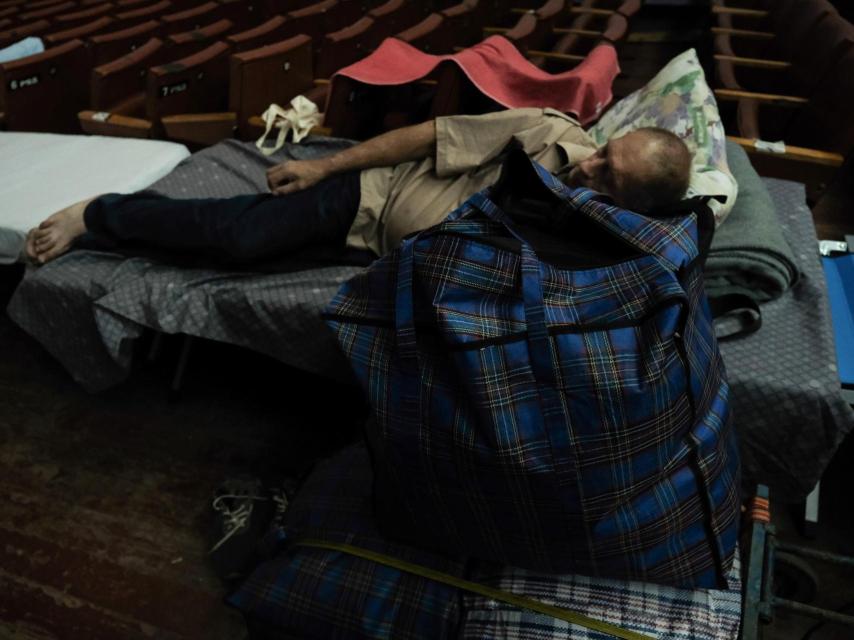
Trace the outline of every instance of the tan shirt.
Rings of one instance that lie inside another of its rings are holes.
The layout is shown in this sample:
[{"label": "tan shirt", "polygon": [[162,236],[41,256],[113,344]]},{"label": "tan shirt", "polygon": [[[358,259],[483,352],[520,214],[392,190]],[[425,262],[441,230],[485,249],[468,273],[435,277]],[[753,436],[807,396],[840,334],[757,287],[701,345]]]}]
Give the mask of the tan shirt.
[{"label": "tan shirt", "polygon": [[500,172],[502,152],[514,137],[529,156],[550,171],[555,171],[565,164],[579,162],[597,148],[575,119],[551,109],[525,108],[491,113],[479,116],[455,116],[441,117],[436,120],[436,157],[362,171],[360,205],[347,237],[347,245],[354,248],[369,249],[381,256],[396,247],[404,236],[437,224],[473,194],[495,182]]}]

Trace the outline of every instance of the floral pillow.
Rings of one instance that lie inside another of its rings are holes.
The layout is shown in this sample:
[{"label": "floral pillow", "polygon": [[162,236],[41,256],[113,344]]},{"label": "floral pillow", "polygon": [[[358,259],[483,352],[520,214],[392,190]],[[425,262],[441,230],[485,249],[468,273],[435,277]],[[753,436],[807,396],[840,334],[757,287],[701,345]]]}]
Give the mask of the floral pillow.
[{"label": "floral pillow", "polygon": [[730,171],[726,161],[725,134],[713,93],[707,84],[695,50],[689,49],[673,59],[646,85],[613,105],[588,132],[598,146],[605,144],[609,138],[621,136],[637,128],[652,126],[669,130],[681,137],[694,155],[690,185],[687,195],[726,195],[726,203],[711,202],[717,225],[722,223],[731,210],[737,196],[738,186]]}]

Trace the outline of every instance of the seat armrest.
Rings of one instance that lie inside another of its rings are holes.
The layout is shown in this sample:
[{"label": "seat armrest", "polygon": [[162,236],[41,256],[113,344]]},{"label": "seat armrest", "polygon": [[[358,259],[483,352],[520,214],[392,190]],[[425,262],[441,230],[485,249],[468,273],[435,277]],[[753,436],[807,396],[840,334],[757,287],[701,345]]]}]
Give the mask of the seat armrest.
[{"label": "seat armrest", "polygon": [[712,14],[720,14],[742,16],[746,17],[765,18],[769,17],[770,12],[766,10],[760,10],[732,7],[727,7],[719,5],[712,5]]},{"label": "seat armrest", "polygon": [[191,114],[174,115],[161,117],[161,122],[168,138],[180,141],[203,145],[212,145],[224,139],[233,137],[237,122],[237,114],[233,112],[223,112],[219,113]]},{"label": "seat armrest", "polygon": [[566,54],[533,50],[529,50],[527,53],[527,57],[532,58],[541,58],[545,60],[561,62],[572,63],[573,66],[585,59],[584,55]]},{"label": "seat armrest", "polygon": [[727,136],[728,139],[740,145],[747,153],[752,164],[760,175],[796,181],[806,185],[808,197],[812,202],[823,192],[842,166],[844,159],[840,154],[811,148],[786,146],[785,154],[756,149],[755,140],[743,137]]},{"label": "seat armrest", "polygon": [[568,11],[571,14],[584,14],[591,15],[610,16],[618,11],[608,9],[604,9],[592,7],[570,7]]},{"label": "seat armrest", "polygon": [[724,35],[741,38],[763,40],[770,40],[775,38],[775,33],[769,32],[734,28],[720,27],[712,27],[711,30],[714,35]]},{"label": "seat armrest", "polygon": [[81,127],[85,133],[92,135],[102,135],[115,137],[152,138],[153,123],[149,120],[104,112],[85,110],[78,113],[78,119]]},{"label": "seat armrest", "polygon": [[805,105],[810,101],[807,98],[796,96],[773,94],[754,92],[737,89],[714,89],[715,97],[722,100],[732,100],[736,101],[744,99],[751,99],[763,104],[773,104],[778,106],[799,107]]},{"label": "seat armrest", "polygon": [[603,32],[599,31],[586,29],[568,28],[557,27],[552,30],[552,33],[559,34],[571,34],[583,37],[595,38],[601,36]]},{"label": "seat armrest", "polygon": [[741,66],[765,69],[774,69],[779,70],[786,69],[790,69],[792,65],[788,62],[776,60],[768,60],[756,58],[747,58],[731,55],[715,54],[714,59],[719,62],[728,62],[735,66]]}]

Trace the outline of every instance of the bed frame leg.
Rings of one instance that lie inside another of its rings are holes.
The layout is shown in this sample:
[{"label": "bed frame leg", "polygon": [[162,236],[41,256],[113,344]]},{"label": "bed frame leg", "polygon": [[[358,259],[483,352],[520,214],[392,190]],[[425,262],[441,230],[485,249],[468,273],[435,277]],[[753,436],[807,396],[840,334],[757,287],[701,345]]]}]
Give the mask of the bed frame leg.
[{"label": "bed frame leg", "polygon": [[159,356],[161,352],[164,338],[163,332],[155,330],[154,334],[147,356],[147,361],[152,364]]},{"label": "bed frame leg", "polygon": [[813,539],[817,536],[819,513],[820,480],[807,497],[805,503],[804,509],[803,534],[806,538]]},{"label": "bed frame leg", "polygon": [[185,335],[183,341],[177,365],[170,388],[170,399],[175,400],[179,397],[180,392],[187,367],[191,350],[194,340],[193,336]]}]

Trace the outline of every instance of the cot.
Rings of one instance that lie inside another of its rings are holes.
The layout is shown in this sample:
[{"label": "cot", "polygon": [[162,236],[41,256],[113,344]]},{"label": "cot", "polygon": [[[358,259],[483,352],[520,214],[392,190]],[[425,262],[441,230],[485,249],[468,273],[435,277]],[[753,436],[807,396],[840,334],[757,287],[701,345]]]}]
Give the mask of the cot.
[{"label": "cot", "polygon": [[[149,255],[124,256],[113,253],[74,251],[43,267],[29,269],[7,308],[11,318],[55,356],[81,385],[94,392],[125,380],[132,363],[133,344],[146,328],[171,334],[179,333],[239,345],[262,352],[295,367],[335,379],[349,379],[349,369],[319,315],[343,281],[357,272],[359,256],[335,256],[335,260],[303,255],[248,271],[215,269],[198,263],[177,267]],[[763,305],[763,327],[757,333],[722,344],[744,462],[745,486],[754,486],[759,479],[777,494],[795,502],[813,489],[841,441],[854,424],[854,413],[841,396],[824,277],[819,260],[815,232],[801,183],[765,178],[785,235],[792,247],[802,275],[794,287],[778,299]],[[152,186],[155,191],[179,197],[221,197],[265,190],[264,168],[286,158],[316,157],[351,144],[338,139],[309,137],[303,145],[288,145],[274,156],[263,157],[252,144],[229,140],[199,152]]]}]

